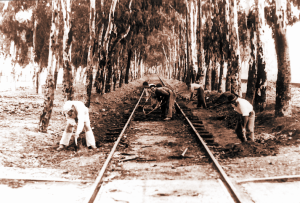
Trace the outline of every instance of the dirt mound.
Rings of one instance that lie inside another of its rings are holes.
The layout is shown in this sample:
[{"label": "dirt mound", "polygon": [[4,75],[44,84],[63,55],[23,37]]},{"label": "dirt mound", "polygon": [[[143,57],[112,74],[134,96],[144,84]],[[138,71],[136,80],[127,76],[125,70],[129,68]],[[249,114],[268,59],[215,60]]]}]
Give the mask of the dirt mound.
[{"label": "dirt mound", "polygon": [[240,144],[229,144],[224,148],[219,148],[218,150],[220,154],[220,158],[222,159],[242,157],[250,157],[271,156],[276,156],[279,150],[277,145],[279,141],[267,140],[269,141],[267,141],[263,143],[251,142],[253,141],[244,142]]},{"label": "dirt mound", "polygon": [[225,122],[225,126],[229,128],[234,129],[236,126],[238,119],[238,115],[231,106],[230,102],[229,104],[228,101],[228,96],[232,94],[229,92],[221,93],[214,91],[213,91],[211,92],[206,93],[206,100],[208,108],[212,109],[216,111],[216,115],[215,117],[211,117],[212,120],[224,120]]}]

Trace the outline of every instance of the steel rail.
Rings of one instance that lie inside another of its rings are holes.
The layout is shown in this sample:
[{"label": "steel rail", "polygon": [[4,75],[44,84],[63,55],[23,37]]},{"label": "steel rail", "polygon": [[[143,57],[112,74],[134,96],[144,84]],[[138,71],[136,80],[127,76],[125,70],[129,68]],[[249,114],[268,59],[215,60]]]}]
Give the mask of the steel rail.
[{"label": "steel rail", "polygon": [[[222,167],[218,162],[208,147],[203,139],[197,131],[190,120],[188,118],[186,115],[177,103],[175,100],[175,104],[180,111],[188,122],[191,127],[205,149],[211,159],[216,167],[218,171],[221,175],[223,182],[231,196],[236,203],[242,203],[241,199],[235,188],[229,179]],[[166,86],[162,79],[158,76],[164,86]]]},{"label": "steel rail", "polygon": [[98,193],[101,186],[101,181],[109,163],[120,141],[126,129],[130,122],[132,117],[140,102],[144,93],[145,89],[143,89],[142,93],[136,105],[121,132],[112,149],[109,155],[99,173],[93,185],[90,193],[87,197],[83,203],[93,203]]}]

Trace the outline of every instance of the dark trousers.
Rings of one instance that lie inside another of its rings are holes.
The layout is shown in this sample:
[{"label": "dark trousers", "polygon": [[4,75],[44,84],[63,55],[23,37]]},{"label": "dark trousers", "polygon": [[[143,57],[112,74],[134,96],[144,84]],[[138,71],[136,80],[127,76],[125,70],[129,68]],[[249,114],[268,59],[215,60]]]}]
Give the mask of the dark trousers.
[{"label": "dark trousers", "polygon": [[168,89],[169,95],[163,97],[162,102],[161,111],[162,109],[162,116],[166,118],[172,118],[172,114],[175,101],[176,97],[176,96],[173,90],[170,89],[169,91]]},{"label": "dark trousers", "polygon": [[243,124],[242,115],[239,115],[238,124],[237,122],[236,131],[237,135],[242,141],[246,141],[247,139],[247,133],[248,131],[250,135],[250,139],[253,141],[255,140],[254,133],[255,116],[255,112],[253,111],[249,113],[248,119],[248,123],[247,121],[246,126],[243,126]]},{"label": "dark trousers", "polygon": [[201,87],[197,89],[197,94],[198,102],[197,107],[201,107],[202,106],[204,108],[206,108],[205,94],[203,88]]}]

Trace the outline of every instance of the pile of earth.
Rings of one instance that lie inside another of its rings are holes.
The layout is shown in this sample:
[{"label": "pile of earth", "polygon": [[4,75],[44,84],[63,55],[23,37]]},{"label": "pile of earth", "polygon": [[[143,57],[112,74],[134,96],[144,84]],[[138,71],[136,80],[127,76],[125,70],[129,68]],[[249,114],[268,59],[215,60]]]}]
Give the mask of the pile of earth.
[{"label": "pile of earth", "polygon": [[235,129],[238,119],[238,114],[235,112],[230,103],[228,103],[228,96],[232,94],[230,92],[220,93],[216,91],[211,91],[213,92],[207,92],[206,95],[206,103],[208,108],[216,111],[216,115],[215,117],[211,117],[212,120],[222,120],[225,122],[225,126],[232,129]]},{"label": "pile of earth", "polygon": [[229,144],[227,145],[223,148],[219,148],[216,150],[219,155],[221,159],[233,158],[250,157],[271,156],[276,156],[279,150],[278,145],[280,141],[278,140],[267,140],[267,141],[263,143],[253,142],[251,141],[243,142],[239,144]]}]

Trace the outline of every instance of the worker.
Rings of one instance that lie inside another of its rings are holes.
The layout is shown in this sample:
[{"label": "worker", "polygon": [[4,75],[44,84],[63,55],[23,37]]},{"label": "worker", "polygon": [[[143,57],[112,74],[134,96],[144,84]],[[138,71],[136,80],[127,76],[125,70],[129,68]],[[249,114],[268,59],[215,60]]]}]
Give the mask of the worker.
[{"label": "worker", "polygon": [[250,132],[250,138],[253,142],[254,140],[254,131],[255,117],[255,113],[253,109],[253,107],[250,102],[245,99],[241,98],[236,95],[231,94],[231,95],[228,96],[228,100],[231,104],[234,109],[239,115],[238,121],[237,123],[236,132],[238,135],[238,137],[240,133],[242,134],[244,141],[247,141],[247,136],[246,138],[247,131]]},{"label": "worker", "polygon": [[172,114],[176,96],[175,92],[171,89],[167,87],[157,87],[152,85],[151,88],[152,92],[154,93],[153,98],[157,100],[160,105],[161,103],[162,117],[163,117],[165,121],[169,120],[172,118]]},{"label": "worker", "polygon": [[79,136],[79,135],[83,130],[85,131],[86,141],[87,147],[91,147],[93,149],[97,149],[93,132],[90,126],[89,111],[87,107],[85,106],[83,102],[79,101],[68,101],[64,103],[63,109],[64,113],[66,116],[67,123],[61,139],[59,147],[57,149],[58,151],[62,150],[66,147],[64,146],[69,146],[69,142],[71,138],[73,131],[74,126],[77,125],[77,128],[75,134],[75,143],[77,147],[77,140]]},{"label": "worker", "polygon": [[198,107],[200,108],[201,106],[206,109],[207,108],[205,98],[205,93],[202,85],[201,84],[193,83],[189,85],[188,86],[188,87],[191,92],[190,101],[192,101],[194,95],[194,91],[197,90],[197,97],[198,101],[197,106]]}]

